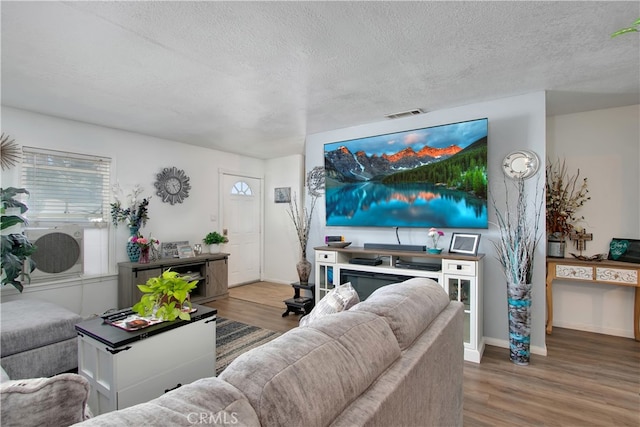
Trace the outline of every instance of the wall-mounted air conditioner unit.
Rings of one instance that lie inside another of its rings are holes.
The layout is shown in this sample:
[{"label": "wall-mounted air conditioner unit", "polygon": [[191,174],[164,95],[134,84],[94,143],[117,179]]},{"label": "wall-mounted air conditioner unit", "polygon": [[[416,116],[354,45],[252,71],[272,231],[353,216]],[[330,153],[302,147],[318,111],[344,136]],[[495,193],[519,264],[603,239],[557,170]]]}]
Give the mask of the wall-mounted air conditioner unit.
[{"label": "wall-mounted air conditioner unit", "polygon": [[36,269],[31,274],[31,281],[53,280],[68,276],[79,275],[83,273],[83,228],[74,225],[49,228],[27,228],[25,233],[30,242],[38,247],[31,257],[36,262]]}]

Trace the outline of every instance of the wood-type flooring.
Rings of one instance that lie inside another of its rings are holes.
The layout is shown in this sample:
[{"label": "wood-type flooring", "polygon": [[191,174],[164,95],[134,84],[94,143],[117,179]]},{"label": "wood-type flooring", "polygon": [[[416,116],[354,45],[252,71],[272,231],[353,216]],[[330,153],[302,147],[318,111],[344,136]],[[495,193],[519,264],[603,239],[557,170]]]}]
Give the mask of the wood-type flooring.
[{"label": "wood-type flooring", "polygon": [[[508,349],[487,345],[481,364],[464,362],[464,426],[601,426],[605,427],[640,426],[640,343],[630,339],[554,327],[552,335],[547,335],[547,357],[533,354],[529,366],[516,366],[508,360]],[[297,326],[299,315],[280,316],[286,310],[283,302],[281,308],[234,298],[232,287],[230,297],[206,304],[217,308],[220,316],[280,332],[284,332]],[[273,301],[289,298],[292,294],[291,288],[283,285],[269,285],[268,297]],[[249,285],[257,292],[264,292],[265,284]]]}]

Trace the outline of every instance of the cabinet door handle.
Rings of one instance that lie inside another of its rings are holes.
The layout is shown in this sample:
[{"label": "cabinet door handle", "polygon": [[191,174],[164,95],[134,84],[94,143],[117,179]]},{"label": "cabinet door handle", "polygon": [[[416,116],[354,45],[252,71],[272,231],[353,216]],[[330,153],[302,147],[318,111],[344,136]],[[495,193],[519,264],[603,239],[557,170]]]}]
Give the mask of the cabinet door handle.
[{"label": "cabinet door handle", "polygon": [[164,392],[166,393],[173,390],[180,388],[182,386],[179,382],[175,387],[167,389],[166,388]]},{"label": "cabinet door handle", "polygon": [[206,324],[213,322],[217,321],[216,320],[216,318],[212,318],[214,319],[210,319],[204,322]]},{"label": "cabinet door handle", "polygon": [[131,349],[131,346],[128,346],[123,348],[117,349],[111,349],[107,347],[105,349],[112,354],[116,354],[122,351],[125,351]]}]

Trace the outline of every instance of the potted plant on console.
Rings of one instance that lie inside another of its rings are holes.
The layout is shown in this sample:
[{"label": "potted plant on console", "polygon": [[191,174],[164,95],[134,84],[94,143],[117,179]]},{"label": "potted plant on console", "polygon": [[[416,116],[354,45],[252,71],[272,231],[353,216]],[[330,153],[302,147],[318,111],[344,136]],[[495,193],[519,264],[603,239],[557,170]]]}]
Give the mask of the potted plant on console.
[{"label": "potted plant on console", "polygon": [[133,311],[144,317],[148,317],[152,316],[167,321],[172,321],[178,318],[185,320],[190,320],[189,311],[182,310],[185,303],[190,310],[191,304],[189,297],[189,293],[197,286],[198,280],[189,281],[174,271],[166,270],[158,277],[151,278],[144,284],[138,285],[139,290],[144,293],[139,302],[132,307]]},{"label": "potted plant on console", "polygon": [[209,251],[211,254],[220,252],[219,244],[228,243],[229,240],[226,236],[222,235],[216,231],[207,234],[203,239],[203,243],[209,247]]}]

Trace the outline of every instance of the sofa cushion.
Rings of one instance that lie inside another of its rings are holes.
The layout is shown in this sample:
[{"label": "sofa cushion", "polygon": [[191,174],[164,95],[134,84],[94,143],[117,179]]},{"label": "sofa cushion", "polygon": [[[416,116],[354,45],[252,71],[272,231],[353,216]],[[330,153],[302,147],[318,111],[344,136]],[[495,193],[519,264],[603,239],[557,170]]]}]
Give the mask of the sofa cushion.
[{"label": "sofa cushion", "polygon": [[80,424],[84,426],[118,427],[125,426],[156,426],[179,425],[234,426],[260,426],[259,421],[255,412],[245,396],[238,389],[214,377],[198,380],[167,393],[152,401],[98,416]]},{"label": "sofa cushion", "polygon": [[294,329],[266,344],[239,356],[222,372],[219,378],[235,386],[246,395],[256,412],[262,426],[298,425],[303,426],[326,426],[348,405],[373,383],[401,354],[395,337],[384,319],[371,313],[346,311],[316,320],[307,327]]},{"label": "sofa cushion", "polygon": [[347,310],[359,302],[358,294],[352,286],[350,282],[337,286],[324,296],[316,305],[309,314],[301,318],[300,321],[299,326],[306,326],[315,320],[328,315]]},{"label": "sofa cushion", "polygon": [[23,299],[2,303],[0,308],[2,329],[0,335],[0,353],[3,357],[71,339],[77,336],[74,325],[83,320],[81,316],[55,304],[44,301],[32,299]]},{"label": "sofa cushion", "polygon": [[366,300],[352,307],[350,311],[363,311],[373,313],[383,317],[388,323],[396,337],[402,350],[408,348],[415,340],[450,302],[446,293],[438,283],[430,279],[424,278],[414,278],[403,282],[382,287],[373,292]]},{"label": "sofa cushion", "polygon": [[61,374],[50,378],[36,378],[8,381],[0,385],[1,422],[2,426],[38,426],[42,425],[55,426],[67,426],[84,420],[88,415],[86,408],[89,392],[89,382],[80,375],[72,374]]}]

